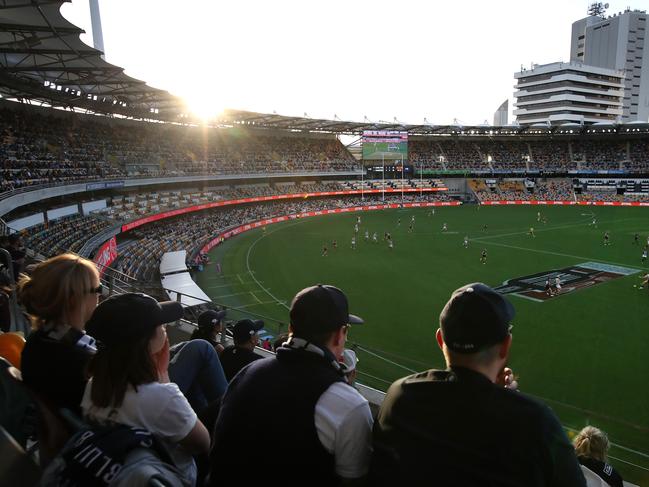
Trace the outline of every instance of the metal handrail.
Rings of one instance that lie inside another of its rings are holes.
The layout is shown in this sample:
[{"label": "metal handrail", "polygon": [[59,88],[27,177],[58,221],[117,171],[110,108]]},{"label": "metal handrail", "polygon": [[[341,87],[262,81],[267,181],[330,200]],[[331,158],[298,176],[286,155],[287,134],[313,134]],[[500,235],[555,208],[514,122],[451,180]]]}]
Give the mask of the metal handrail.
[{"label": "metal handrail", "polygon": [[289,326],[285,320],[280,320],[257,313],[252,312],[236,306],[222,304],[206,300],[204,298],[198,297],[179,291],[163,287],[162,288],[163,291],[176,293],[176,301],[181,302],[182,296],[197,300],[205,304],[215,305],[223,309],[229,309],[240,312],[244,314],[252,316],[256,318],[261,319],[265,322],[275,322],[280,328]]}]

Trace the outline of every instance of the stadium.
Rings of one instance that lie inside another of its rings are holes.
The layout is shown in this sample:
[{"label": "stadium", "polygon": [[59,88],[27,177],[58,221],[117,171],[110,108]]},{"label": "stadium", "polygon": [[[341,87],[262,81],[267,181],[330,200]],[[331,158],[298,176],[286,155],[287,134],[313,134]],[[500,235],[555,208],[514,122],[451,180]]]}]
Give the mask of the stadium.
[{"label": "stadium", "polygon": [[[94,262],[99,272],[98,301],[135,292],[182,304],[182,318],[171,321],[166,331],[172,345],[189,342],[206,310],[226,311],[218,342],[228,347],[236,336],[235,323],[248,319],[264,321],[254,353],[262,357],[275,356],[273,343],[289,332],[291,301],[300,290],[319,283],[340,287],[349,300],[349,311],[362,317],[366,324],[350,329],[346,347],[358,358],[356,386],[375,416],[391,383],[405,376],[447,366],[435,338],[440,313],[452,292],[467,283],[484,282],[515,305],[509,361],[522,392],[553,410],[570,440],[589,424],[605,430],[611,442],[608,461],[629,485],[649,486],[649,403],[646,317],[649,313],[649,121],[604,120],[596,123],[546,123],[495,125],[447,125],[341,121],[228,109],[207,125],[189,112],[180,98],[131,77],[78,38],[83,31],[60,14],[62,1],[5,1],[0,29],[0,119],[2,160],[0,187],[0,220],[2,235],[2,329],[0,355],[20,369],[14,335],[29,339],[36,307],[21,299],[20,273],[29,274],[54,257],[69,253]],[[50,461],[57,456],[82,421],[44,400],[38,391],[28,391],[40,422],[36,432],[26,436],[15,430],[16,389],[27,389],[2,362],[2,410],[0,485],[35,485]],[[147,485],[177,485],[156,477]],[[49,287],[64,286],[64,275]]]}]

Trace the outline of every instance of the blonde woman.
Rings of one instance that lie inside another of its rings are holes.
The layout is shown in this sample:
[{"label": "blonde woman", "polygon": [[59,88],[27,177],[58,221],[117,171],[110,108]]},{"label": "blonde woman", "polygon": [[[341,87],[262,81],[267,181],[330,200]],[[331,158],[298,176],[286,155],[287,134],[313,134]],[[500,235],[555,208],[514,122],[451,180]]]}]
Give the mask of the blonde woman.
[{"label": "blonde woman", "polygon": [[80,404],[87,380],[87,367],[89,360],[96,351],[94,340],[85,334],[84,327],[97,305],[101,286],[95,263],[72,254],[62,254],[36,265],[30,277],[24,276],[18,283],[18,294],[20,301],[31,318],[33,330],[29,336],[22,353],[22,373],[24,382],[55,408],[64,407],[80,413]]},{"label": "blonde woman", "polygon": [[611,465],[607,463],[607,455],[610,444],[606,433],[595,427],[591,426],[585,426],[574,439],[573,442],[580,464],[596,474],[612,487],[623,487],[623,481],[621,477],[618,473]]}]

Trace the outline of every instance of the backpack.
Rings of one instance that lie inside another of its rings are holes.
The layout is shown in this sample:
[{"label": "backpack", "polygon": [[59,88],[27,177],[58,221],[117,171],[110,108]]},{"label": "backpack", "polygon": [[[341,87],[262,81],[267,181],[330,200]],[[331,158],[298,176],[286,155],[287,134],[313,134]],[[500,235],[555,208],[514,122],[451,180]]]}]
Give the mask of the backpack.
[{"label": "backpack", "polygon": [[150,481],[155,478],[163,485],[170,487],[189,487],[180,480],[182,478],[162,443],[149,432],[143,429],[116,424],[108,426],[95,426],[77,433],[67,442],[63,449],[44,471],[40,484],[44,487],[133,487],[150,485]]}]

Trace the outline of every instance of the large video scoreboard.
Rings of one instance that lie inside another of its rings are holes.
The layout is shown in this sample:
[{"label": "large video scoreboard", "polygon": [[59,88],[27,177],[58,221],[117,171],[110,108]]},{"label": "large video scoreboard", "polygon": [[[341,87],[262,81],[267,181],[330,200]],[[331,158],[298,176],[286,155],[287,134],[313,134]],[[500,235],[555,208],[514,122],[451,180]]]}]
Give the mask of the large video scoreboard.
[{"label": "large video scoreboard", "polygon": [[407,132],[386,131],[364,131],[362,138],[362,154],[364,160],[396,160],[403,161],[407,160],[408,154],[408,136]]}]

